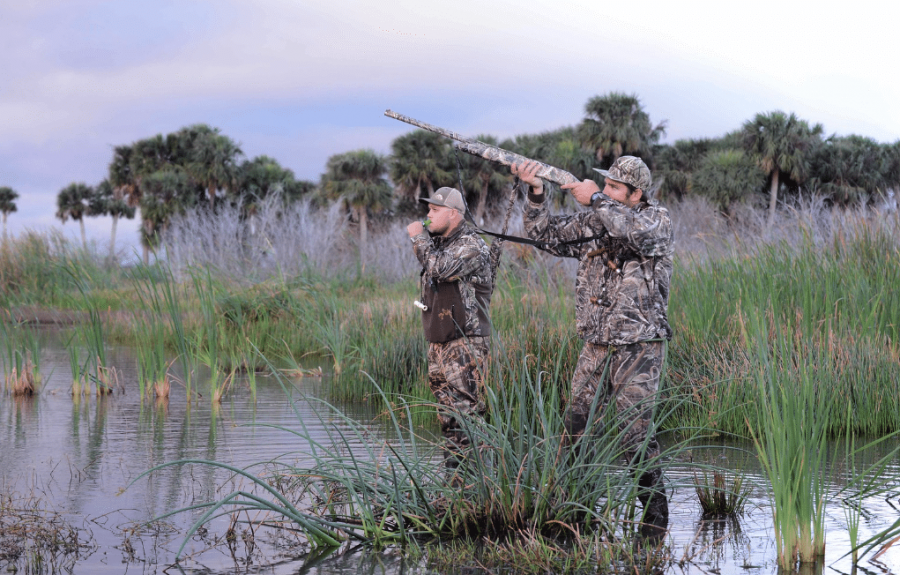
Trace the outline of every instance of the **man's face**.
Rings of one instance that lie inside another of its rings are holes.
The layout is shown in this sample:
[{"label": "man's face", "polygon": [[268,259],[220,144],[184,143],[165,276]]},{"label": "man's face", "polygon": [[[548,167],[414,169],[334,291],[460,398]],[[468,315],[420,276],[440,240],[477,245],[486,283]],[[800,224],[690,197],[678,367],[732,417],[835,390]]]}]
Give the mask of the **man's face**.
[{"label": "man's face", "polygon": [[431,204],[427,215],[431,222],[428,226],[428,230],[433,233],[444,236],[455,227],[459,220],[459,212],[452,208]]},{"label": "man's face", "polygon": [[605,178],[605,186],[602,192],[609,197],[631,208],[638,203],[643,193],[638,189],[631,194],[627,185],[621,182],[616,181],[609,178]]}]

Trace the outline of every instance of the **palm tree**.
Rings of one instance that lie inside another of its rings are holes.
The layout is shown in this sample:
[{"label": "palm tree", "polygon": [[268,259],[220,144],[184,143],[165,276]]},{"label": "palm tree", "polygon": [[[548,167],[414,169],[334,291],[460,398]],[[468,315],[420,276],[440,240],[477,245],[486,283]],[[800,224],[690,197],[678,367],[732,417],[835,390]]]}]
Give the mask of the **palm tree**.
[{"label": "palm tree", "polygon": [[135,171],[136,167],[133,163],[135,149],[133,145],[123,145],[114,147],[113,158],[108,167],[107,181],[113,188],[114,194],[122,198],[130,207],[136,207],[140,202],[140,192],[138,184],[138,177]]},{"label": "palm tree", "polygon": [[214,210],[217,190],[230,191],[236,187],[238,173],[238,158],[244,154],[238,145],[229,137],[221,135],[218,128],[212,128],[205,124],[197,124],[182,129],[175,135],[177,143],[181,146],[180,150],[184,155],[182,164],[191,178],[205,190],[208,198],[210,210]]},{"label": "palm tree", "polygon": [[810,153],[810,181],[818,191],[827,195],[836,203],[847,204],[853,201],[872,201],[883,198],[891,186],[892,164],[888,146],[883,146],[871,139],[861,136],[851,135],[843,137],[830,136]]},{"label": "palm tree", "polygon": [[387,161],[385,157],[369,149],[364,149],[335,155],[329,158],[326,165],[327,172],[322,176],[322,189],[326,196],[335,199],[342,199],[353,211],[359,224],[359,241],[361,260],[367,253],[367,224],[368,210],[380,210],[389,206],[392,199],[392,188],[384,176],[387,171]]},{"label": "palm tree", "polygon": [[770,193],[768,227],[773,225],[781,176],[783,175],[799,185],[806,179],[808,171],[808,153],[816,144],[821,142],[822,127],[820,123],[810,127],[806,120],[801,120],[793,113],[788,115],[780,111],[775,111],[764,114],[760,113],[742,126],[743,147],[758,163],[770,179]]},{"label": "palm tree", "polygon": [[766,175],[753,159],[740,149],[728,149],[711,152],[704,157],[696,171],[692,174],[693,188],[696,193],[706,197],[716,204],[721,211],[728,213],[731,205],[755,193],[765,185]]},{"label": "palm tree", "polygon": [[653,180],[659,183],[658,195],[681,199],[690,193],[693,187],[693,173],[700,167],[701,163],[708,153],[717,148],[717,141],[710,139],[683,139],[677,141],[673,144],[660,146],[655,156],[655,169],[653,173]]},{"label": "palm tree", "polygon": [[70,218],[79,222],[83,247],[87,249],[84,221],[84,217],[88,215],[92,215],[90,208],[90,202],[94,192],[93,188],[83,183],[73,183],[59,191],[57,198],[57,208],[56,217],[64,223]]},{"label": "palm tree", "polygon": [[149,250],[155,250],[159,245],[161,233],[166,229],[172,217],[177,214],[183,214],[187,208],[195,205],[197,198],[194,187],[185,171],[176,165],[152,173],[143,178],[141,186],[143,190],[140,203],[141,217],[141,238],[143,250],[143,260],[146,266],[149,262]]},{"label": "palm tree", "polygon": [[414,201],[429,197],[437,187],[450,184],[453,180],[453,175],[448,169],[447,160],[451,145],[447,139],[435,133],[423,130],[418,130],[396,137],[391,144],[390,176],[400,195]]},{"label": "palm tree", "polygon": [[884,144],[885,151],[888,166],[887,171],[888,175],[886,184],[892,191],[896,199],[896,194],[900,194],[900,140],[892,144]]},{"label": "palm tree", "polygon": [[114,187],[108,179],[104,179],[95,189],[90,202],[90,210],[93,215],[110,215],[112,220],[109,261],[112,262],[115,258],[115,245],[118,219],[123,216],[128,219],[134,218],[136,211],[135,207],[129,205],[122,196],[118,188]]},{"label": "palm tree", "polygon": [[632,155],[640,157],[652,167],[651,155],[653,147],[665,133],[665,122],[653,126],[648,115],[643,109],[637,96],[612,91],[609,95],[592,97],[585,105],[585,117],[579,128],[582,144],[594,151],[597,159],[604,166],[609,166],[621,155]]},{"label": "palm tree", "polygon": [[0,189],[0,213],[2,213],[3,233],[3,238],[5,242],[7,238],[7,218],[8,214],[18,211],[15,201],[20,195],[11,188],[3,185]]},{"label": "palm tree", "polygon": [[140,178],[155,172],[173,164],[180,165],[184,163],[184,158],[179,151],[179,141],[171,136],[167,137],[158,134],[135,142],[131,146],[132,150],[129,157],[129,168],[135,179],[140,183]]},{"label": "palm tree", "polygon": [[249,209],[261,200],[274,193],[281,193],[286,204],[295,201],[312,190],[316,185],[306,181],[296,181],[293,171],[283,167],[274,159],[263,154],[250,160],[246,160],[238,167],[236,188],[240,196],[240,201]]}]

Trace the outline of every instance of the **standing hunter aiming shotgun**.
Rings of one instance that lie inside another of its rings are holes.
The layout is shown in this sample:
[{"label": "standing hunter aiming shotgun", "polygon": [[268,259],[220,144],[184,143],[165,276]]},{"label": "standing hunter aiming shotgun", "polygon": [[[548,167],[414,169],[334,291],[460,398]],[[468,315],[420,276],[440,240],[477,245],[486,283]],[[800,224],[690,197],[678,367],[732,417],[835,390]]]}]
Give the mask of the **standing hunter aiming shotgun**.
[{"label": "standing hunter aiming shotgun", "polygon": [[[607,405],[619,412],[623,447],[632,470],[645,469],[638,478],[638,496],[644,508],[642,533],[654,537],[664,534],[668,524],[668,506],[661,470],[654,463],[660,454],[652,423],[666,343],[673,336],[667,317],[669,289],[673,266],[673,231],[668,212],[647,196],[653,180],[649,169],[639,157],[622,156],[607,170],[597,170],[606,179],[603,192],[593,180],[580,181],[569,173],[520,156],[387,111],[387,115],[457,140],[458,149],[510,166],[512,173],[530,186],[524,217],[527,235],[538,248],[560,257],[571,257],[579,260],[576,283],[576,329],[584,344],[574,372],[564,423],[574,443],[584,445],[592,439],[582,434],[598,422]],[[558,183],[588,210],[568,215],[550,215],[543,188],[543,179]],[[591,406],[601,405],[592,415]]]}]

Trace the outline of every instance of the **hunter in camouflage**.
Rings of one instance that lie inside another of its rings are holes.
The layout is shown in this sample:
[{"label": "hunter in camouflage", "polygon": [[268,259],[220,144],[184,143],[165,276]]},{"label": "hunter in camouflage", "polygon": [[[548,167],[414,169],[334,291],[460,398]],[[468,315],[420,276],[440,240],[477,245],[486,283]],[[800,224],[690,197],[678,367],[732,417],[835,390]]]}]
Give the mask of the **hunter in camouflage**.
[{"label": "hunter in camouflage", "polygon": [[459,191],[447,187],[436,190],[426,202],[430,203],[428,233],[421,222],[413,222],[407,229],[417,258],[422,265],[421,284],[422,322],[428,346],[428,371],[429,383],[437,401],[447,409],[438,415],[448,450],[447,466],[456,466],[469,446],[469,440],[454,413],[484,416],[483,375],[489,352],[491,329],[489,310],[492,287],[492,274],[489,249],[485,242],[464,220],[465,204]]},{"label": "hunter in camouflage", "polygon": [[[651,186],[651,173],[641,159],[623,155],[606,171],[597,170],[606,178],[603,193],[592,180],[564,185],[582,205],[589,206],[589,210],[570,215],[550,216],[536,164],[528,162],[512,167],[512,172],[531,186],[525,213],[525,229],[530,238],[545,242],[545,250],[560,257],[573,257],[579,260],[576,282],[576,326],[578,334],[585,342],[574,373],[566,420],[569,433],[577,437],[585,430],[595,397],[600,393],[598,416],[611,401],[622,416],[623,443],[629,463],[638,464],[637,458],[654,458],[660,454],[655,437],[650,436],[653,409],[658,389],[666,340],[671,339],[672,333],[667,317],[669,289],[673,266],[673,231],[668,212],[643,194]],[[644,522],[664,530],[668,520],[668,506],[659,470],[655,469],[639,477],[640,497],[645,509]]]}]

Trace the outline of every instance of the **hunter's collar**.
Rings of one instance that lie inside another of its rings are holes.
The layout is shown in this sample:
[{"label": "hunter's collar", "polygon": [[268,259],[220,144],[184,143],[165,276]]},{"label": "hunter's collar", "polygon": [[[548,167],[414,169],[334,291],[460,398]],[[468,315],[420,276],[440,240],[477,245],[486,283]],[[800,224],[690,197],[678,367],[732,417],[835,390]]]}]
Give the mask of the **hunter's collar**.
[{"label": "hunter's collar", "polygon": [[445,236],[438,236],[434,237],[435,242],[441,244],[451,242],[458,238],[468,227],[466,221],[462,220],[457,226],[450,231],[450,233]]}]

